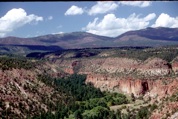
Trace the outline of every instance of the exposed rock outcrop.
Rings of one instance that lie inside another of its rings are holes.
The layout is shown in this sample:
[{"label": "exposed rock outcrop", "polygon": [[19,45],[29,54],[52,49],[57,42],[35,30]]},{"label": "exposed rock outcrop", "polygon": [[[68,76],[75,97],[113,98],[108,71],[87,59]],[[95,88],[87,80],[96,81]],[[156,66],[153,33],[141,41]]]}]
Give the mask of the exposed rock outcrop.
[{"label": "exposed rock outcrop", "polygon": [[112,91],[128,94],[132,94],[132,93],[137,97],[141,96],[142,95],[148,96],[154,98],[158,97],[158,99],[159,99],[168,95],[172,95],[177,89],[178,83],[178,79],[159,79],[155,80],[145,79],[135,79],[128,77],[123,78],[106,76],[107,75],[95,74],[89,74],[87,77],[86,83],[87,83],[91,82],[94,86],[103,90]]},{"label": "exposed rock outcrop", "polygon": [[158,99],[164,97],[169,94],[170,96],[174,91],[174,87],[175,89],[178,84],[178,80],[173,78],[164,78],[164,76],[167,76],[173,72],[171,71],[177,71],[176,68],[176,64],[175,66],[173,61],[172,66],[166,61],[159,58],[150,58],[144,61],[137,60],[133,59],[125,58],[111,57],[113,58],[89,58],[66,60],[58,60],[58,64],[65,72],[70,74],[74,73],[87,74],[87,78],[86,83],[92,82],[95,87],[102,89],[100,90],[105,90],[124,93],[125,94],[132,94],[132,93],[137,97],[141,96],[139,95],[143,95],[154,98],[158,96]]},{"label": "exposed rock outcrop", "polygon": [[136,60],[132,59],[124,58],[107,58],[103,63],[98,70],[102,70],[100,71],[104,70],[108,73],[123,73],[127,74],[132,72],[136,69],[140,62]]},{"label": "exposed rock outcrop", "polygon": [[97,73],[102,73],[110,75],[111,74],[121,74],[126,75],[130,74],[146,76],[162,76],[170,74],[171,70],[172,70],[170,64],[166,61],[159,58],[151,58],[143,62],[139,60],[132,59],[126,58],[120,58],[116,57],[114,58],[105,58],[83,59],[61,60],[56,62],[56,64],[57,64],[67,73],[77,72],[82,74]]},{"label": "exposed rock outcrop", "polygon": [[167,61],[163,60],[159,58],[149,58],[140,65],[137,70],[139,74],[141,74],[147,76],[156,76],[167,75],[171,72],[171,68]]},{"label": "exposed rock outcrop", "polygon": [[172,69],[176,75],[177,73],[178,75],[178,57],[176,57],[172,62]]}]

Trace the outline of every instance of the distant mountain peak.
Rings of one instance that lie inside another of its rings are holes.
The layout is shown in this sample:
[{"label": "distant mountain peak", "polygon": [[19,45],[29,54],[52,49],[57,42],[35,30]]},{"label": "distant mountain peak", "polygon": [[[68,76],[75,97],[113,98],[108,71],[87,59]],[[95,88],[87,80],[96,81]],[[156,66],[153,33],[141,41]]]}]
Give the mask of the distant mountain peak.
[{"label": "distant mountain peak", "polygon": [[104,47],[112,47],[133,46],[160,46],[174,44],[178,44],[178,28],[174,28],[158,27],[155,28],[151,27],[146,27],[148,28],[138,30],[134,30],[126,32],[117,37],[111,37],[101,36],[87,32],[79,31],[67,33],[48,34],[46,35],[28,38],[20,38],[12,36],[11,36],[4,38],[0,38],[0,44],[13,45],[13,44],[18,45],[18,44],[23,45],[33,45],[54,46],[58,46],[64,48],[70,49],[79,48],[83,48]]}]

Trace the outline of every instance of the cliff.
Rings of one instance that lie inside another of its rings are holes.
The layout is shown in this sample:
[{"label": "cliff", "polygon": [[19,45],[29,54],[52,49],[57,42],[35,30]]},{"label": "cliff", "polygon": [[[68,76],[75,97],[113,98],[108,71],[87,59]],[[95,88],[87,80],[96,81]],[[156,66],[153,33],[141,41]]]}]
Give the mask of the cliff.
[{"label": "cliff", "polygon": [[129,94],[129,95],[133,93],[136,97],[142,96],[154,98],[156,97],[161,98],[171,94],[176,91],[178,83],[178,79],[173,77],[172,76],[176,74],[177,70],[176,71],[177,66],[175,61],[171,64],[166,61],[159,58],[148,58],[147,60],[143,61],[134,59],[113,57],[112,58],[108,57],[110,58],[85,58],[81,59],[63,60],[57,60],[56,62],[61,69],[70,74],[74,73],[87,74],[86,84],[87,83],[92,83],[95,87],[99,88],[104,91],[120,92],[125,94]]},{"label": "cliff", "polygon": [[155,79],[157,80],[149,79],[134,79],[130,77],[122,77],[122,78],[106,76],[107,75],[95,74],[88,74],[87,77],[86,83],[87,83],[91,82],[94,86],[101,89],[102,90],[109,91],[118,92],[126,94],[130,94],[129,95],[133,93],[136,97],[143,96],[148,96],[152,98],[154,98],[158,97],[159,99],[166,96],[171,95],[175,92],[177,91],[178,79],[178,78],[174,79],[175,78]]}]

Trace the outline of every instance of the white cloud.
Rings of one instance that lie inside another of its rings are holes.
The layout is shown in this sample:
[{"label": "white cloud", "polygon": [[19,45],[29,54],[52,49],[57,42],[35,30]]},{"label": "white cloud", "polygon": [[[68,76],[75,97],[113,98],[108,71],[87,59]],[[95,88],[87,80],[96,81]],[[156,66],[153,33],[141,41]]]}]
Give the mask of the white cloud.
[{"label": "white cloud", "polygon": [[16,9],[15,7],[14,9],[12,9],[6,13],[3,17],[0,18],[0,37],[4,37],[7,33],[11,32],[16,29],[25,25],[26,24],[31,23],[33,21],[37,22],[39,21],[43,21],[43,17],[40,17],[33,14],[27,15],[27,14],[24,9],[20,8]]},{"label": "white cloud", "polygon": [[52,20],[53,18],[53,16],[49,16],[48,19],[48,20]]},{"label": "white cloud", "polygon": [[145,21],[149,21],[155,18],[156,16],[156,14],[154,13],[152,13],[148,15],[144,18]]},{"label": "white cloud", "polygon": [[167,14],[163,13],[161,14],[160,14],[155,23],[155,24],[152,25],[152,27],[169,27],[173,28],[178,27],[178,17],[173,18],[175,17],[171,17]]},{"label": "white cloud", "polygon": [[140,7],[142,8],[150,6],[152,2],[150,1],[122,1],[118,3],[120,4],[129,6]]},{"label": "white cloud", "polygon": [[114,2],[110,1],[107,2],[97,2],[97,4],[92,7],[88,12],[89,15],[93,15],[106,13],[114,10],[119,6]]},{"label": "white cloud", "polygon": [[59,32],[55,33],[51,33],[54,35],[59,34],[64,34],[64,32]]},{"label": "white cloud", "polygon": [[78,6],[73,5],[73,6],[70,7],[65,13],[65,15],[79,15],[83,14],[84,10],[83,9],[78,7]]},{"label": "white cloud", "polygon": [[99,18],[95,18],[93,22],[89,22],[87,26],[84,28],[81,29],[91,33],[99,35],[114,37],[119,35],[127,31],[131,30],[135,30],[145,28],[149,25],[149,21],[154,19],[156,16],[156,14],[154,13],[149,14],[145,17],[141,18],[139,18],[139,15],[137,15],[134,13],[127,18],[118,18],[113,14],[109,14],[105,15],[103,19],[99,21]]}]

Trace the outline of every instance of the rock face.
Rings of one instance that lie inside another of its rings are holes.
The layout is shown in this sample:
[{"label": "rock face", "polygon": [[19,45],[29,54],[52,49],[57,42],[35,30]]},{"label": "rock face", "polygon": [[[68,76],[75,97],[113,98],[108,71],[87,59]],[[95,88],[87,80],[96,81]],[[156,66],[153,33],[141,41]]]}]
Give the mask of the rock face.
[{"label": "rock face", "polygon": [[178,57],[176,57],[172,62],[172,69],[175,74],[178,74]]},{"label": "rock face", "polygon": [[139,62],[135,60],[126,58],[107,58],[103,63],[98,70],[104,71],[104,70],[109,73],[119,73],[123,72],[127,74],[128,73],[133,72],[135,68],[139,65]]},{"label": "rock face", "polygon": [[86,83],[91,83],[96,87],[101,89],[102,90],[114,90],[114,88],[117,89],[116,87],[118,86],[118,82],[115,78],[115,80],[113,79],[112,81],[112,78],[105,75],[99,74],[88,74],[87,76]]},{"label": "rock face", "polygon": [[172,95],[177,89],[178,83],[178,79],[159,79],[155,80],[145,79],[135,79],[126,77],[124,78],[112,77],[95,74],[88,74],[87,77],[86,83],[88,83],[90,82],[96,87],[106,91],[111,91],[118,92],[126,94],[134,94],[134,96],[138,97],[142,95],[148,96],[153,98],[160,97],[157,99],[164,97],[169,94],[170,95]]},{"label": "rock face", "polygon": [[150,58],[148,59],[141,64],[137,70],[139,73],[148,76],[146,75],[151,76],[157,76],[166,75],[170,73],[171,71],[171,67],[168,63],[168,62],[159,58]]},{"label": "rock face", "polygon": [[120,92],[126,94],[134,94],[134,96],[138,97],[142,95],[147,96],[154,98],[157,97],[161,98],[164,97],[169,94],[170,95],[173,93],[178,85],[178,80],[173,78],[164,78],[165,76],[170,75],[173,70],[176,74],[177,69],[176,69],[178,65],[175,64],[178,62],[174,62],[173,61],[172,66],[166,61],[159,58],[150,58],[144,61],[137,60],[133,59],[123,58],[114,57],[112,58],[98,58],[84,59],[86,58],[80,59],[75,59],[66,61],[62,61],[58,62],[58,65],[67,73],[73,74],[74,72],[82,74],[87,74],[87,78],[86,83],[91,83],[96,87],[106,91]]},{"label": "rock face", "polygon": [[[138,75],[149,76],[159,76],[168,75],[171,71],[171,67],[168,62],[159,58],[151,58],[143,62],[139,60],[132,59],[126,58],[120,58],[116,57],[114,58],[104,58],[86,59],[79,59],[67,60],[69,61],[63,60],[57,61],[56,65],[57,64],[68,73],[72,73],[72,69],[74,73],[75,71],[73,70],[77,70],[77,73],[83,73],[88,74],[93,72],[94,73],[114,74],[121,74],[125,75],[134,73],[134,74]],[[70,72],[67,72],[68,71]]]}]

